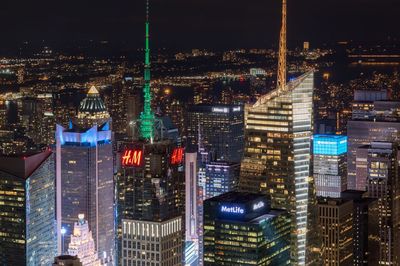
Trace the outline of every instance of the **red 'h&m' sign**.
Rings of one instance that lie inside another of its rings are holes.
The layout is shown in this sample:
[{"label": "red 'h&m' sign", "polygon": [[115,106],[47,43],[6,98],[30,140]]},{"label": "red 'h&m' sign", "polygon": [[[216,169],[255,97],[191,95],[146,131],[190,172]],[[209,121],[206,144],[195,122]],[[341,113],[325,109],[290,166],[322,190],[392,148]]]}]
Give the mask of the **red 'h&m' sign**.
[{"label": "red 'h&m' sign", "polygon": [[173,151],[172,155],[171,156],[171,164],[180,164],[183,160],[183,148],[175,148]]},{"label": "red 'h&m' sign", "polygon": [[122,159],[121,157],[122,166],[141,166],[142,162],[143,152],[142,150],[126,149],[123,154]]}]

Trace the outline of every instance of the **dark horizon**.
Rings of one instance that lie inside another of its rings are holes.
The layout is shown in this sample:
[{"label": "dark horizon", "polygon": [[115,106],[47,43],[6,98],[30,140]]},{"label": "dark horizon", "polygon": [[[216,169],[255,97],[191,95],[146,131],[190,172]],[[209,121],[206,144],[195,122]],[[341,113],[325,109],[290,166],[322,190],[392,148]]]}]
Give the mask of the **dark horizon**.
[{"label": "dark horizon", "polygon": [[[216,49],[227,48],[269,47],[278,41],[280,24],[281,0],[267,2],[260,0],[245,2],[237,0],[208,0],[187,2],[182,0],[152,0],[151,5],[151,39],[153,48],[212,48]],[[6,0],[0,13],[0,22],[2,26],[3,46],[12,47],[26,41],[36,42],[43,40],[53,43],[87,40],[107,40],[117,43],[128,43],[134,47],[143,46],[145,0],[127,1],[70,1],[56,2],[45,0],[40,3],[25,0],[21,3]],[[353,40],[363,42],[385,41],[389,38],[400,40],[400,31],[395,18],[400,12],[400,1],[392,0],[326,0],[322,3],[318,0],[288,0],[288,42],[293,45],[307,40],[316,45],[344,40]]]}]

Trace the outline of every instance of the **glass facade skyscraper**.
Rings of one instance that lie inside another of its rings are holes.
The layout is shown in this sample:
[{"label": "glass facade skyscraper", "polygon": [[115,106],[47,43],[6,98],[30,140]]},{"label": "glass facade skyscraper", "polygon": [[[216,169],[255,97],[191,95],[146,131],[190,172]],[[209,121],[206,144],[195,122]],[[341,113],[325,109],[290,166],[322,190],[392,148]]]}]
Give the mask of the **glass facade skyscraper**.
[{"label": "glass facade skyscraper", "polygon": [[45,151],[40,153],[23,157],[0,157],[0,264],[5,265],[22,266],[51,265],[57,253],[57,236],[55,222],[56,215],[55,202],[55,174],[54,157],[51,151]]},{"label": "glass facade skyscraper", "polygon": [[[244,126],[243,114],[244,114],[243,106],[237,105],[193,105],[188,108],[186,120],[186,132],[188,143],[197,146],[200,140],[203,148],[212,155],[210,159],[213,161],[220,160],[232,162],[240,162],[243,152]],[[200,135],[201,140],[198,139]]]},{"label": "glass facade skyscraper", "polygon": [[340,197],[341,192],[347,189],[347,136],[331,135],[315,135],[313,139],[313,147],[314,179],[316,187],[316,195],[324,197]]},{"label": "glass facade skyscraper", "polygon": [[285,90],[276,89],[258,99],[256,103],[245,107],[245,140],[244,157],[242,161],[239,187],[241,191],[265,193],[270,196],[272,208],[286,209],[292,217],[292,254],[293,263],[299,265],[305,265],[306,249],[306,244],[309,189],[311,135],[312,135],[313,84],[314,74],[310,72],[288,83]]},{"label": "glass facade skyscraper", "polygon": [[270,209],[270,205],[265,195],[257,194],[234,192],[230,192],[213,198],[209,199],[204,202],[204,265],[282,265],[290,265],[290,235],[291,221],[289,216],[286,211]]},{"label": "glass facade skyscraper", "polygon": [[[95,125],[88,129],[71,124],[69,128],[65,128],[59,125],[56,128],[56,149],[57,183],[57,201],[58,229],[60,231],[62,227],[66,230],[64,241],[68,243],[73,232],[74,224],[79,214],[84,214],[89,224],[90,229],[92,232],[98,254],[103,261],[109,261],[114,259],[114,237],[115,233],[114,208],[114,186],[113,175],[114,171],[111,132],[108,121],[104,124],[99,126]],[[61,237],[58,242],[61,243]]]}]

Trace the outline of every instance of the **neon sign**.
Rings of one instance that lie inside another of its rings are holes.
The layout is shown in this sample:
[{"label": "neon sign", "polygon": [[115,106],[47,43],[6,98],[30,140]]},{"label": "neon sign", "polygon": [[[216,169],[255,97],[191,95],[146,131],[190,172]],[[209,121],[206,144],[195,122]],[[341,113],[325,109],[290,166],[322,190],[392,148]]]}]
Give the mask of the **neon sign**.
[{"label": "neon sign", "polygon": [[122,166],[132,166],[136,167],[141,166],[143,157],[143,152],[142,150],[128,149],[126,150],[125,150],[121,159]]},{"label": "neon sign", "polygon": [[238,206],[226,207],[228,206],[222,206],[221,208],[221,212],[235,214],[244,214],[244,209]]},{"label": "neon sign", "polygon": [[253,206],[253,210],[256,210],[264,207],[265,206],[264,202],[260,201],[260,202],[254,204]]},{"label": "neon sign", "polygon": [[171,164],[174,165],[182,163],[183,159],[183,148],[179,147],[180,148],[175,148],[172,153],[171,158]]}]

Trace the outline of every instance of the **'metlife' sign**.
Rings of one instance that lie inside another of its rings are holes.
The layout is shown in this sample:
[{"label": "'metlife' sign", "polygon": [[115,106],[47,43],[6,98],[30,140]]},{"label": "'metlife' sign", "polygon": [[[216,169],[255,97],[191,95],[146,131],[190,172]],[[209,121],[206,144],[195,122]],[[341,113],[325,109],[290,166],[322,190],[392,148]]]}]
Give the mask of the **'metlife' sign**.
[{"label": "'metlife' sign", "polygon": [[221,210],[222,213],[235,214],[244,214],[244,212],[245,212],[243,208],[239,206],[228,206],[222,205],[220,210]]}]

